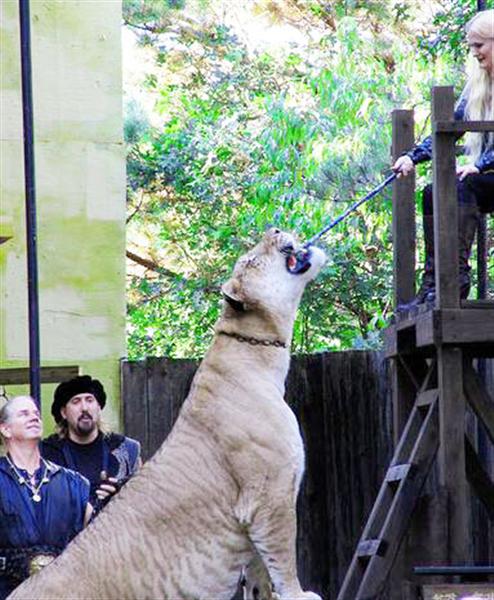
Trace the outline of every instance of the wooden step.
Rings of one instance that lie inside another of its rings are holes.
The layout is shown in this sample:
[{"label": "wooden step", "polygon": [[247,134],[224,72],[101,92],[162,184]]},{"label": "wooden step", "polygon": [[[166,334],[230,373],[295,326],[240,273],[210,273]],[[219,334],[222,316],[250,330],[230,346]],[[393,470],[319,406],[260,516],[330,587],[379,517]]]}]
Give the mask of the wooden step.
[{"label": "wooden step", "polygon": [[416,406],[421,408],[425,408],[429,406],[432,402],[438,398],[438,393],[439,393],[437,388],[433,388],[421,392],[417,395]]},{"label": "wooden step", "polygon": [[358,558],[362,559],[369,558],[376,555],[382,556],[386,553],[387,544],[384,540],[380,539],[370,539],[368,540],[364,540],[359,543],[356,551]]},{"label": "wooden step", "polygon": [[409,476],[413,476],[415,469],[413,464],[407,463],[393,466],[388,469],[385,479],[386,482],[391,483],[395,483],[399,482]]}]

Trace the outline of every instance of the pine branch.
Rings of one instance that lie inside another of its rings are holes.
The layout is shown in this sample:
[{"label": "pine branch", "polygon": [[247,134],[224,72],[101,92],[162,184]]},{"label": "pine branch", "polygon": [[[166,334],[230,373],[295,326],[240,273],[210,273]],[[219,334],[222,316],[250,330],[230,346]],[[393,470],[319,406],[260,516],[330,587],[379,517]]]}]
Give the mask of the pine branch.
[{"label": "pine branch", "polygon": [[150,259],[140,256],[134,253],[129,250],[126,250],[126,254],[127,258],[140,265],[148,269],[170,278],[179,278],[183,279],[180,275],[172,271],[161,266],[154,261]]}]

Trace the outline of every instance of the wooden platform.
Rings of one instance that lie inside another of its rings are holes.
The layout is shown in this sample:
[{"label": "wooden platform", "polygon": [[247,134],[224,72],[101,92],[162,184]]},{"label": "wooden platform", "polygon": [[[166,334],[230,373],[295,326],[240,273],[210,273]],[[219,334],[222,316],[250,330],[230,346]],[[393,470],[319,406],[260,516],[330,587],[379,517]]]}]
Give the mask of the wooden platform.
[{"label": "wooden platform", "polygon": [[434,351],[435,346],[449,344],[467,349],[475,357],[494,357],[494,303],[480,302],[467,302],[457,309],[438,309],[424,305],[416,313],[397,315],[394,324],[387,328],[384,334],[385,338],[385,352],[387,357],[392,358],[399,354],[422,353],[426,356]]},{"label": "wooden platform", "polygon": [[[437,87],[432,91],[434,246],[435,303],[418,306],[406,313],[397,311],[394,320],[384,333],[386,356],[391,359],[395,448],[392,460],[353,556],[337,600],[375,600],[384,597],[394,600],[403,600],[400,582],[408,586],[411,563],[433,562],[444,565],[473,565],[475,560],[486,563],[489,556],[473,557],[470,540],[474,533],[470,507],[471,489],[491,514],[494,503],[494,485],[473,432],[482,432],[483,443],[494,442],[494,401],[475,358],[494,357],[494,304],[492,300],[460,301],[460,265],[455,157],[456,133],[473,130],[492,131],[494,123],[454,122],[454,89]],[[415,295],[415,261],[416,253],[414,176],[397,180],[393,187],[394,306],[410,305]],[[407,597],[413,600],[494,600],[494,584],[477,584],[454,577],[450,582],[464,581],[458,584],[426,585],[414,579]],[[393,119],[393,155],[395,159],[413,145],[413,114],[409,111],[394,112]],[[403,545],[411,525],[413,530]],[[429,489],[422,495],[427,482]]]}]

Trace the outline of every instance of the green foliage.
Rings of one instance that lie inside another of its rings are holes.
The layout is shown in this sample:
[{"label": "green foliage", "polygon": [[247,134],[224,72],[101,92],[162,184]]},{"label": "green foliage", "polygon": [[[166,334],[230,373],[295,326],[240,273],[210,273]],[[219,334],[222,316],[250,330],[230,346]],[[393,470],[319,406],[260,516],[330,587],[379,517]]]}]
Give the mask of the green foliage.
[{"label": "green foliage", "polygon": [[174,10],[180,10],[185,8],[186,4],[186,0],[154,0],[150,1],[136,0],[123,0],[123,14],[126,23],[136,26],[146,27],[151,29],[160,27],[164,29],[169,25],[168,20]]},{"label": "green foliage", "polygon": [[[174,42],[156,51],[159,67],[145,83],[155,93],[160,125],[151,130],[131,104],[127,115],[129,240],[146,254],[148,270],[133,270],[129,279],[128,340],[131,359],[149,355],[200,356],[209,343],[220,308],[220,284],[228,278],[236,259],[257,241],[269,224],[295,231],[305,240],[380,182],[390,169],[390,111],[398,106],[416,106],[419,121],[427,116],[427,93],[432,82],[458,82],[457,70],[446,60],[416,61],[415,39],[402,34],[384,38],[373,32],[362,35],[361,16],[365,10],[376,22],[394,20],[403,24],[409,17],[404,3],[364,2],[334,2],[335,27],[306,49],[292,48],[284,54],[250,53],[227,27],[208,24],[184,33]],[[295,327],[293,351],[312,352],[330,349],[376,347],[380,342],[379,333],[390,314],[392,286],[391,282],[390,195],[389,189],[332,230],[323,241],[330,259],[323,273],[306,292]],[[309,8],[318,19],[329,19],[324,4],[314,1]]]},{"label": "green foliage", "polygon": [[[419,37],[419,47],[426,57],[436,57],[446,52],[456,60],[461,62],[465,59],[468,49],[464,41],[465,32],[464,28],[466,23],[476,14],[479,8],[479,4],[478,0],[447,0],[442,3],[442,9],[436,13],[433,22],[433,28],[427,35]],[[484,4],[484,8],[494,8],[493,0],[485,0]]]}]

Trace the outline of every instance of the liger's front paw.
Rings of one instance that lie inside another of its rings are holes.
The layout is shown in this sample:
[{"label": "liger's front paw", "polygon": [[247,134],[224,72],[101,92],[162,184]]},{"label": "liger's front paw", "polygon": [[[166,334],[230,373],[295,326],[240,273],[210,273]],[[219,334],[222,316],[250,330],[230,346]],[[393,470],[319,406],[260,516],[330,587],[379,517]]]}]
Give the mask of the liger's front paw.
[{"label": "liger's front paw", "polygon": [[317,594],[313,592],[309,591],[304,591],[300,599],[301,600],[322,600],[322,598]]},{"label": "liger's front paw", "polygon": [[305,591],[300,593],[296,595],[283,595],[280,600],[322,600],[322,598],[317,594],[313,592],[309,591]]}]

